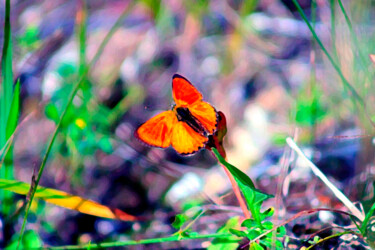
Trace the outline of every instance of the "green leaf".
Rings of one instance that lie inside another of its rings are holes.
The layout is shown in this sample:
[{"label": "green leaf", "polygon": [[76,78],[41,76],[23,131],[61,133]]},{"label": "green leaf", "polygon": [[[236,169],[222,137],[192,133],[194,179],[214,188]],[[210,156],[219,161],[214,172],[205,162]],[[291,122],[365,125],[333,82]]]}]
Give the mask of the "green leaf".
[{"label": "green leaf", "polygon": [[255,242],[251,243],[251,244],[249,249],[252,250],[264,250],[264,248],[257,243]]},{"label": "green leaf", "polygon": [[261,213],[262,215],[262,219],[269,217],[272,217],[274,213],[274,209],[275,208],[271,207],[268,209],[262,213]]},{"label": "green leaf", "polygon": [[[24,237],[20,245],[19,249],[38,249],[42,247],[43,243],[40,237],[36,231],[34,230],[28,230],[24,233]],[[14,234],[9,244],[5,248],[5,250],[12,250],[17,249],[19,235],[18,234]]]},{"label": "green leaf", "polygon": [[56,123],[58,123],[59,119],[59,113],[57,107],[52,103],[50,103],[45,106],[45,113],[47,118],[54,121]]},{"label": "green leaf", "polygon": [[32,50],[37,48],[40,43],[39,34],[39,27],[35,25],[31,24],[26,27],[24,33],[17,37],[18,42],[20,46],[25,48],[27,50]]},{"label": "green leaf", "polygon": [[315,122],[320,121],[326,116],[326,112],[324,108],[321,104],[321,103],[314,99],[313,100],[303,99],[298,102],[297,105],[296,122],[302,125],[313,125]]},{"label": "green leaf", "polygon": [[190,218],[184,214],[177,214],[175,217],[175,219],[173,223],[172,224],[172,225],[175,229],[179,230],[184,223]]},{"label": "green leaf", "polygon": [[283,243],[276,239],[275,241],[272,237],[265,237],[260,240],[260,242],[261,244],[267,247],[267,249],[275,249],[279,250],[284,249],[284,248],[282,244]]},{"label": "green leaf", "polygon": [[286,230],[284,226],[281,226],[277,228],[277,235],[278,237],[282,237],[286,235]]},{"label": "green leaf", "polygon": [[108,154],[112,152],[112,145],[109,137],[102,137],[99,141],[99,146],[103,152],[108,153]]},{"label": "green leaf", "polygon": [[251,179],[244,173],[240,170],[234,166],[225,161],[225,160],[220,154],[213,146],[212,151],[215,155],[221,164],[225,166],[233,176],[236,181],[246,200],[248,206],[255,220],[261,228],[261,222],[260,209],[263,201],[269,198],[273,197],[273,195],[266,194],[259,190],[255,188],[255,186]]},{"label": "green leaf", "polygon": [[[212,242],[208,249],[211,250],[234,250],[238,248],[239,244],[237,243],[238,239],[236,236],[232,236],[228,237],[225,237],[215,238]],[[217,233],[223,233],[230,232],[230,229],[239,225],[239,217],[237,216],[232,218],[231,218],[222,226],[218,229]]]},{"label": "green leaf", "polygon": [[42,247],[42,241],[39,236],[38,233],[33,230],[29,230],[24,233],[23,241],[22,239],[23,246],[25,249],[29,249]]},{"label": "green leaf", "polygon": [[257,226],[258,225],[256,221],[253,219],[247,219],[243,221],[241,225],[241,227],[245,227],[249,229]]},{"label": "green leaf", "polygon": [[227,241],[223,241],[222,238],[216,238],[210,243],[212,243],[208,248],[208,250],[234,250],[238,249],[239,245],[239,243],[228,240]]},{"label": "green leaf", "polygon": [[216,148],[212,148],[212,150],[219,161],[222,164],[227,168],[236,179],[244,185],[245,185],[253,189],[255,189],[255,186],[251,179],[244,173],[239,169],[225,161],[225,160],[218,152]]},{"label": "green leaf", "polygon": [[366,229],[367,225],[375,210],[375,202],[370,209],[371,210],[367,211],[364,221],[362,222],[361,229],[361,233],[365,235],[367,234]]},{"label": "green leaf", "polygon": [[318,236],[314,236],[314,238],[313,239],[308,241],[310,244],[317,244],[319,241],[320,240],[322,239]]},{"label": "green leaf", "polygon": [[247,233],[246,232],[231,228],[230,227],[229,232],[239,237],[247,237]]},{"label": "green leaf", "polygon": [[268,230],[272,229],[274,225],[273,224],[271,221],[267,221],[263,223],[262,224],[262,225],[264,228]]},{"label": "green leaf", "polygon": [[265,200],[273,196],[266,194],[262,192],[257,189],[253,189],[249,187],[244,185],[240,182],[238,184],[241,190],[244,195],[245,199],[254,219],[257,223],[260,228],[262,227],[261,221],[262,221],[260,209],[263,202]]},{"label": "green leaf", "polygon": [[260,235],[260,231],[257,229],[253,229],[255,230],[249,230],[249,232],[247,234],[247,238],[251,240],[254,239]]},{"label": "green leaf", "polygon": [[19,79],[18,79],[16,84],[14,90],[12,101],[8,118],[7,122],[6,131],[6,137],[8,138],[12,135],[16,128],[18,120],[19,112],[19,107],[20,103],[19,99],[20,93],[20,83]]},{"label": "green leaf", "polygon": [[229,232],[229,229],[234,227],[238,226],[239,222],[239,217],[237,216],[235,217],[233,217],[228,220],[223,226],[218,229],[217,233],[222,233]]},{"label": "green leaf", "polygon": [[268,198],[272,198],[273,196],[274,195],[267,194],[255,188],[255,186],[252,180],[244,173],[241,170],[225,161],[225,160],[218,152],[216,148],[212,148],[212,151],[216,154],[214,155],[218,158],[219,162],[225,166],[235,178],[237,181],[246,186],[260,193],[265,195]]}]

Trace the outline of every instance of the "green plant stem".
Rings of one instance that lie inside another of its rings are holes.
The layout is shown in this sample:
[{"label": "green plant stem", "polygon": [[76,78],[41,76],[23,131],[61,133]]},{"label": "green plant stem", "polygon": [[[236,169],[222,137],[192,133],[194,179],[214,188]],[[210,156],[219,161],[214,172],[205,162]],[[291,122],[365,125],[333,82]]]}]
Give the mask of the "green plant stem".
[{"label": "green plant stem", "polygon": [[354,88],[345,77],[342,72],[339,66],[328,52],[327,50],[319,38],[314,29],[308,20],[303,10],[297,0],[292,0],[297,9],[305,23],[306,23],[314,38],[323,52],[327,57],[330,62],[339,76],[344,86],[344,87],[348,89],[350,94],[354,97],[354,100],[358,102],[364,110],[366,116],[371,124],[375,127],[375,123],[372,121],[367,112],[366,104],[364,101]]},{"label": "green plant stem", "polygon": [[356,234],[352,231],[346,231],[344,232],[343,232],[331,235],[322,239],[321,239],[314,244],[306,248],[305,250],[309,250],[321,243],[323,243],[323,242],[333,238],[339,237],[346,234],[354,234],[352,233]]},{"label": "green plant stem", "polygon": [[233,237],[233,235],[229,233],[216,233],[218,234],[195,235],[189,235],[189,237],[186,237],[182,238],[179,236],[175,236],[160,238],[149,239],[137,240],[128,241],[120,242],[122,241],[117,242],[93,243],[92,244],[78,245],[63,246],[55,247],[45,247],[41,249],[61,250],[62,249],[67,250],[88,249],[103,248],[118,247],[136,245],[153,244],[158,243],[178,241],[185,240],[206,239],[209,238],[216,238]]},{"label": "green plant stem", "polygon": [[26,206],[25,214],[22,225],[17,248],[18,248],[20,243],[22,239],[26,224],[29,210],[31,206],[35,193],[41,177],[54,142],[58,133],[59,129],[66,114],[68,109],[70,106],[80,86],[85,79],[90,70],[99,58],[105,47],[115,32],[120,26],[122,22],[127,15],[132,9],[135,3],[133,0],[130,4],[123,12],[109,31],[103,40],[98,49],[94,57],[86,68],[84,72],[81,76],[79,81],[75,85],[72,90],[69,96],[68,101],[60,117],[58,124],[57,124],[51,139],[44,156],[38,172],[38,175],[35,181],[35,185],[32,185],[30,189],[30,197]]}]

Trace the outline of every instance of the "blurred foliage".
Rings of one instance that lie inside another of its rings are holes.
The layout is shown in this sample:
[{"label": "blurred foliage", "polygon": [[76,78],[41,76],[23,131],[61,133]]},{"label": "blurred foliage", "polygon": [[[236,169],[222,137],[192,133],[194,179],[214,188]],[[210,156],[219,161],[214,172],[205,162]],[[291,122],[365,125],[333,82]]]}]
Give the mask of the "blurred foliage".
[{"label": "blurred foliage", "polygon": [[24,234],[23,240],[22,241],[20,245],[18,245],[18,234],[15,234],[10,244],[4,249],[9,250],[20,248],[23,249],[34,249],[41,248],[43,245],[43,243],[40,237],[36,231],[34,230],[27,230]]},{"label": "blurred foliage", "polygon": [[[73,106],[69,108],[61,125],[61,130],[60,137],[65,142],[59,145],[59,153],[64,156],[68,156],[77,154],[82,155],[93,155],[98,149],[108,153],[112,152],[112,145],[109,134],[110,126],[108,119],[110,112],[109,108],[102,104],[98,104],[96,97],[91,88],[89,83],[85,87],[81,88],[78,94],[74,100]],[[66,104],[66,97],[71,91],[74,83],[78,78],[78,70],[74,65],[68,64],[62,64],[57,69],[57,74],[62,78],[61,87],[56,90],[51,97],[51,102],[45,106],[45,112],[47,117],[56,123],[59,121],[61,113]],[[79,157],[80,161],[75,163],[81,165],[84,158]]]},{"label": "blurred foliage", "polygon": [[42,41],[41,40],[39,37],[39,27],[31,24],[32,25],[27,26],[25,29],[24,33],[19,35],[17,38],[17,42],[21,49],[25,49],[27,54],[27,52],[29,52],[33,51],[41,46]]}]

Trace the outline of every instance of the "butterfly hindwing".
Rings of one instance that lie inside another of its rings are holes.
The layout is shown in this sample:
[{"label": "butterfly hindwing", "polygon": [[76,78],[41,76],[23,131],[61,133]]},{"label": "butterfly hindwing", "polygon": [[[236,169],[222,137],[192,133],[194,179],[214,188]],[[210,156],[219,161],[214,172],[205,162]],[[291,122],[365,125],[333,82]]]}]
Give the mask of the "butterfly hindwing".
[{"label": "butterfly hindwing", "polygon": [[199,101],[194,103],[188,107],[190,112],[200,123],[205,129],[208,134],[212,134],[216,131],[218,119],[217,118],[217,113],[213,106],[206,102],[202,101]]},{"label": "butterfly hindwing", "polygon": [[153,117],[149,120],[140,126],[135,133],[135,136],[147,144],[158,147],[167,148],[171,143],[171,139],[172,131],[175,125],[178,121],[176,116],[173,111],[165,111]]},{"label": "butterfly hindwing", "polygon": [[172,83],[172,88],[173,98],[177,106],[187,106],[192,104],[198,101],[202,100],[202,95],[187,79],[180,75],[176,74],[173,76]]},{"label": "butterfly hindwing", "polygon": [[181,121],[178,121],[175,125],[172,132],[171,139],[171,143],[173,147],[178,153],[183,154],[191,154],[197,151],[201,148],[205,146],[205,145],[208,140],[208,138],[198,133],[193,129],[186,123]]}]

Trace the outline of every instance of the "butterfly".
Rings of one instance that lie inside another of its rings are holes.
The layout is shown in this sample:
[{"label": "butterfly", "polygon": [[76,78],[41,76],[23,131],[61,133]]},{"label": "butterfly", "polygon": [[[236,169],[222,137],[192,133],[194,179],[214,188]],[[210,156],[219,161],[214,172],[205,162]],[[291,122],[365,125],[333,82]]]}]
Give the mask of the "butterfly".
[{"label": "butterfly", "polygon": [[135,132],[135,136],[146,144],[157,147],[166,148],[171,146],[180,154],[186,155],[194,153],[206,145],[211,135],[216,132],[218,120],[218,115],[214,107],[203,100],[202,94],[193,86],[191,82],[184,77],[178,74],[174,74],[172,81],[172,93],[175,104],[173,105],[172,110],[165,111],[153,117],[141,125]]}]

